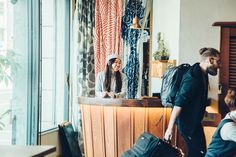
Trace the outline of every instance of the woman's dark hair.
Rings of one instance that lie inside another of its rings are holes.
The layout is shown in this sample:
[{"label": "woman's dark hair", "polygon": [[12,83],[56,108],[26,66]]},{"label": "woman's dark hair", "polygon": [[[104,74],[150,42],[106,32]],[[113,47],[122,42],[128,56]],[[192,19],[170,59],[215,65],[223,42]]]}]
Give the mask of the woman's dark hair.
[{"label": "woman's dark hair", "polygon": [[229,109],[231,111],[236,109],[236,92],[235,94],[236,90],[232,88],[230,88],[227,90],[227,94],[224,99],[225,103]]},{"label": "woman's dark hair", "polygon": [[[109,60],[106,66],[105,73],[105,77],[104,86],[106,91],[110,92],[111,79],[112,73],[112,64],[115,62],[116,58],[113,58]],[[122,84],[122,80],[120,71],[118,71],[114,73],[115,78],[116,82],[115,92],[117,93],[121,92]]]},{"label": "woman's dark hair", "polygon": [[208,57],[212,56],[216,57],[221,53],[219,51],[213,48],[209,48],[203,47],[205,48],[201,48],[199,51],[200,55],[203,57]]}]

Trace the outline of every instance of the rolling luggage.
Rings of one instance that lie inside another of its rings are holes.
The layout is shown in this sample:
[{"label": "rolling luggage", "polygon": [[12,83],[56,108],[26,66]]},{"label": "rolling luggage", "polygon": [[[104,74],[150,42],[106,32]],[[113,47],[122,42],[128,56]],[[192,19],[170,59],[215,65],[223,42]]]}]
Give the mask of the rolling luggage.
[{"label": "rolling luggage", "polygon": [[149,133],[145,132],[144,133],[140,135],[140,136],[134,145],[131,149],[127,151],[122,154],[122,157],[184,157],[184,155],[182,151],[178,148],[173,146],[167,142]]}]

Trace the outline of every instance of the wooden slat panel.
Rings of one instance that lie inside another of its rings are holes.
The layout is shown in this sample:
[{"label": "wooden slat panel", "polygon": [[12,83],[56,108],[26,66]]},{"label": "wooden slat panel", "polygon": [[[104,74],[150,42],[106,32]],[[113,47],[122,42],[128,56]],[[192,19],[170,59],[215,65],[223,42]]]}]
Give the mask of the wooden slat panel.
[{"label": "wooden slat panel", "polygon": [[144,132],[146,127],[147,123],[145,116],[146,112],[146,108],[136,108],[134,111],[134,139],[133,143],[135,142],[140,135],[140,134]]},{"label": "wooden slat panel", "polygon": [[118,107],[117,110],[117,144],[118,156],[120,157],[123,152],[131,148],[131,145],[132,141],[131,141],[133,134],[131,131],[131,126],[132,128],[133,124],[131,124],[131,108],[129,107]]},{"label": "wooden slat panel", "polygon": [[165,115],[163,111],[163,108],[148,108],[148,131],[154,135],[156,135],[158,137],[163,138],[164,134],[163,121]]},{"label": "wooden slat panel", "polygon": [[236,86],[236,56],[235,58],[236,54],[236,37],[232,36],[232,32],[231,30],[231,35],[229,45],[229,87],[231,88],[235,88]]},{"label": "wooden slat panel", "polygon": [[116,133],[116,112],[114,107],[104,107],[104,130],[106,135],[105,136],[105,147],[110,149],[106,149],[106,156],[109,157],[117,157],[117,154],[116,139],[117,141],[116,136],[117,138]]},{"label": "wooden slat panel", "polygon": [[105,151],[104,144],[105,146],[104,135],[104,130],[103,113],[103,106],[95,106],[91,107],[91,120],[93,128],[92,136],[93,138],[93,149],[95,157],[97,156],[101,157],[105,157]]},{"label": "wooden slat panel", "polygon": [[138,138],[140,135],[141,134],[145,131],[146,131],[147,126],[146,126],[147,124],[145,116],[146,108],[135,108],[134,113],[134,141],[132,142],[135,142]]},{"label": "wooden slat panel", "polygon": [[81,109],[82,120],[83,130],[84,147],[85,152],[85,156],[88,157],[94,157],[93,150],[93,145],[92,130],[93,126],[92,128],[91,118],[91,114],[90,110],[91,106],[89,105],[81,105],[83,104],[80,105]]},{"label": "wooden slat panel", "polygon": [[235,28],[231,28],[230,32],[231,36],[236,36],[236,27],[235,29],[236,26],[233,27]]},{"label": "wooden slat panel", "polygon": [[[158,137],[163,138],[169,119],[171,109],[161,108],[155,108],[121,107],[107,106],[85,105],[81,105],[83,128],[83,134],[85,145],[85,157],[120,157],[123,152],[131,148],[132,146],[143,131],[147,131],[157,136]],[[177,144],[179,147],[184,148],[182,145],[182,141],[180,141],[178,136],[178,142],[176,143],[177,136],[176,134],[173,138],[172,144]],[[157,124],[161,116],[164,116],[158,125]]]}]

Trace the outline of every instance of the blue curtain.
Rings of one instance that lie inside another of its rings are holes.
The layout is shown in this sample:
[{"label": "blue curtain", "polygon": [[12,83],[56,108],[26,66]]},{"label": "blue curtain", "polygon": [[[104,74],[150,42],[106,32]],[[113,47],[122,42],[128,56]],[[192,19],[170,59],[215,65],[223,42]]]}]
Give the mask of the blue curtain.
[{"label": "blue curtain", "polygon": [[122,35],[123,43],[127,45],[128,46],[130,50],[127,55],[128,56],[126,65],[124,68],[123,72],[127,75],[128,81],[128,89],[127,94],[128,92],[128,98],[132,98],[130,99],[136,98],[138,88],[139,74],[139,66],[140,66],[138,53],[137,50],[137,42],[140,37],[141,33],[141,30],[134,29],[130,29],[131,24],[132,26],[132,21],[135,16],[138,16],[139,22],[140,20],[140,25],[142,24],[142,20],[144,15],[144,8],[142,5],[142,1],[136,0],[129,0],[125,8],[125,14],[122,18]]}]

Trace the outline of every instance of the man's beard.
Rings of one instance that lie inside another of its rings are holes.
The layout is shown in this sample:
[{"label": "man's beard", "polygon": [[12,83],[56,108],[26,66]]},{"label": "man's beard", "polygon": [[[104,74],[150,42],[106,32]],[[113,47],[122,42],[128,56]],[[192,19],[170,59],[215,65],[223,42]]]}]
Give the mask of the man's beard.
[{"label": "man's beard", "polygon": [[207,73],[213,76],[216,76],[217,74],[217,68],[212,67],[208,67],[207,69]]}]

